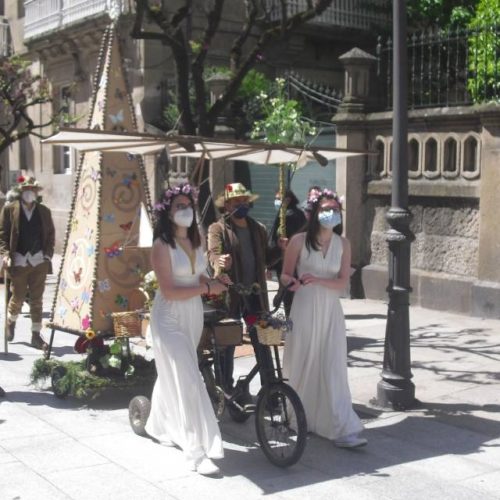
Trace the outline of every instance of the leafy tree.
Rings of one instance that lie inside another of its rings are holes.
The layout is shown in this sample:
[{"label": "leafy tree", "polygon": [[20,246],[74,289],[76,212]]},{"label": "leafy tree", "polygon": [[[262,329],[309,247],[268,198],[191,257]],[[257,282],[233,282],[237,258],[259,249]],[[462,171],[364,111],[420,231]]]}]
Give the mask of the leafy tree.
[{"label": "leafy tree", "polygon": [[465,26],[474,12],[478,0],[413,0],[407,3],[409,26],[413,29],[422,29],[434,26],[447,27],[455,25]]},{"label": "leafy tree", "polygon": [[[31,135],[42,137],[41,132],[43,128],[59,122],[63,113],[59,113],[43,121],[38,121],[30,116],[29,111],[39,105],[52,102],[53,98],[46,78],[32,73],[30,69],[30,63],[17,56],[0,59],[0,154],[9,148],[13,143]],[[65,121],[68,122],[68,117],[64,117]]]},{"label": "leafy tree", "polygon": [[468,89],[474,102],[482,102],[499,95],[500,87],[500,61],[498,56],[500,51],[500,0],[480,0],[469,26],[472,30],[469,40],[469,68],[473,76],[468,82]]},{"label": "leafy tree", "polygon": [[[205,83],[205,71],[212,46],[221,27],[226,0],[184,0],[174,12],[168,11],[169,2],[160,0],[135,0],[136,13],[132,34],[135,39],[157,40],[170,48],[176,68],[176,92],[177,106],[181,113],[180,122],[180,131],[187,134],[199,134],[205,136],[212,136],[218,119],[237,95],[238,91],[242,86],[246,75],[264,57],[267,50],[278,41],[285,39],[299,27],[322,13],[332,4],[334,0],[307,0],[305,9],[292,15],[288,15],[291,2],[287,0],[264,2],[260,0],[232,0],[231,5],[237,4],[244,7],[245,16],[241,24],[241,29],[235,36],[232,44],[227,44],[227,57],[231,77],[225,90],[212,105],[207,107],[207,89]],[[206,24],[203,30],[196,39],[188,39],[194,8],[203,12]]]}]

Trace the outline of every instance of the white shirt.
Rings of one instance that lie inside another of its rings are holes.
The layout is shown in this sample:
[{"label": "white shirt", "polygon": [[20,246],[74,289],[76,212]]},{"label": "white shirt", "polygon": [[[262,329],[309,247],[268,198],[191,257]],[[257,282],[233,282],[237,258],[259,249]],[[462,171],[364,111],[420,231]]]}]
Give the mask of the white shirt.
[{"label": "white shirt", "polygon": [[[44,262],[44,255],[42,251],[40,251],[32,255],[29,251],[24,255],[17,252],[14,253],[14,266],[26,267],[29,263],[33,268],[39,265]],[[35,207],[35,202],[29,210],[24,203],[21,202],[21,206],[28,221],[30,220],[33,214]]]}]

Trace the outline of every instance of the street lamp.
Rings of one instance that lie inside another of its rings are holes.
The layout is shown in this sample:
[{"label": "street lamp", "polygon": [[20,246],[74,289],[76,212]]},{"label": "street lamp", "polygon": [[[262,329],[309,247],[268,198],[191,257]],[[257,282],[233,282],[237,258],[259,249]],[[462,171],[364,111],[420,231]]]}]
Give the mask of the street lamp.
[{"label": "street lamp", "polygon": [[393,138],[391,207],[386,215],[390,228],[386,234],[389,248],[389,278],[388,289],[389,301],[386,328],[383,368],[380,381],[377,386],[377,405],[398,410],[415,407],[415,387],[411,380],[409,313],[410,275],[410,248],[414,237],[409,228],[412,215],[408,209],[408,115],[407,108],[408,100],[406,0],[393,0]]}]

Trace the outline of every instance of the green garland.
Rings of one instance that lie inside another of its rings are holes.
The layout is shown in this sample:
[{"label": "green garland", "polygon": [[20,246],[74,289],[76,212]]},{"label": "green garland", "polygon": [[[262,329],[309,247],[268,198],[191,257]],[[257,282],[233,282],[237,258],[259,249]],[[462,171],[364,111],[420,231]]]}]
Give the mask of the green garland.
[{"label": "green garland", "polygon": [[125,388],[130,386],[152,384],[155,378],[156,374],[154,366],[154,362],[149,362],[140,356],[135,355],[133,362],[135,368],[134,375],[130,377],[125,377],[120,374],[108,374],[101,376],[94,375],[86,371],[85,360],[79,361],[63,361],[51,359],[40,358],[35,361],[30,377],[31,384],[39,384],[51,376],[53,371],[57,367],[63,367],[66,373],[57,381],[60,392],[65,392],[77,398],[95,398],[106,389],[111,387],[118,388]]}]

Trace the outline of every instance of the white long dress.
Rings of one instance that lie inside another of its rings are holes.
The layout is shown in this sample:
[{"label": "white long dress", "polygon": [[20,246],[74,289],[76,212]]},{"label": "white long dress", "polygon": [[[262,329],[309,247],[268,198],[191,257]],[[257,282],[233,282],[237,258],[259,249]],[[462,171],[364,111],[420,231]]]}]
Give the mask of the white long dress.
[{"label": "white long dress", "polygon": [[[347,374],[347,345],[344,315],[339,298],[339,291],[331,290],[319,285],[310,284],[299,288],[295,294],[290,315],[293,322],[293,329],[286,339],[284,354],[284,375],[289,379],[289,383],[298,393],[306,412],[308,430],[329,439],[337,439],[352,433],[360,432],[364,427],[353,409]],[[325,257],[321,251],[308,251],[304,244],[300,254],[297,270],[299,277],[306,272],[322,278],[336,278],[340,269],[343,245],[341,238],[334,233]]]},{"label": "white long dress", "polygon": [[[182,449],[189,466],[193,469],[202,457],[223,458],[222,439],[212,406],[199,370],[196,349],[203,329],[203,309],[200,295],[186,300],[166,300],[161,293],[157,291],[152,307],[150,319],[156,368],[158,376],[153,390],[151,412],[146,425],[146,432],[152,437],[162,442],[171,442]],[[193,286],[199,284],[199,277],[206,271],[206,262],[201,248],[197,249],[193,268],[187,254],[178,244],[176,249],[169,247],[175,284],[182,286]]]}]

